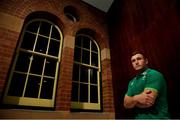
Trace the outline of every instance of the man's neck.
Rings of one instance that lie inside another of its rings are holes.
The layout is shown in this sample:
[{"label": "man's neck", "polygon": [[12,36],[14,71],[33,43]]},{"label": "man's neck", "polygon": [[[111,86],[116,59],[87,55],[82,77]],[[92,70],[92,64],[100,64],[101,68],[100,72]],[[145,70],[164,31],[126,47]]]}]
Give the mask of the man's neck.
[{"label": "man's neck", "polygon": [[139,70],[138,69],[138,74],[139,74],[145,71],[148,67],[147,66],[143,68]]}]

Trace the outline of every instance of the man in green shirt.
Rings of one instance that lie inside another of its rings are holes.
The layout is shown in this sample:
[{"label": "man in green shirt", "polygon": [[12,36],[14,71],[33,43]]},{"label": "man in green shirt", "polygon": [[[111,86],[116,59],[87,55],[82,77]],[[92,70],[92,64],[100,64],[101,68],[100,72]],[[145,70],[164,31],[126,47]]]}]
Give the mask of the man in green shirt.
[{"label": "man in green shirt", "polygon": [[132,55],[131,60],[132,65],[135,70],[139,72],[138,73],[129,83],[127,92],[124,98],[124,106],[127,110],[128,109],[134,108],[135,110],[136,115],[135,116],[136,119],[168,119],[168,111],[167,92],[166,81],[161,73],[155,70],[151,69],[147,67],[148,62],[147,58],[141,53],[137,52]]}]

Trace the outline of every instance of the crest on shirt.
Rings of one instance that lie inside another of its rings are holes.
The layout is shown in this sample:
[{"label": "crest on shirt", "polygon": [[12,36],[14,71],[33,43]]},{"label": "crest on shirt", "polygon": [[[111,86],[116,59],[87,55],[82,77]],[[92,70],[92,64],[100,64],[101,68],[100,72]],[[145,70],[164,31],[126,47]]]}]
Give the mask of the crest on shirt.
[{"label": "crest on shirt", "polygon": [[131,87],[134,83],[135,82],[131,82]]},{"label": "crest on shirt", "polygon": [[143,72],[142,74],[143,76],[142,78],[144,81],[147,75],[147,72]]}]

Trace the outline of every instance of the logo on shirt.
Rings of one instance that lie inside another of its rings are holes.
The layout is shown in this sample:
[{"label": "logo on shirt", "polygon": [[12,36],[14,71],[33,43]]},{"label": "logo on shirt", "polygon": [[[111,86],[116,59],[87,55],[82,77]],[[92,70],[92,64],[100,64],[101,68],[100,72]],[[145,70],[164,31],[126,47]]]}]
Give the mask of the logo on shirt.
[{"label": "logo on shirt", "polygon": [[147,72],[143,72],[142,74],[143,76],[142,78],[144,81],[147,75]]},{"label": "logo on shirt", "polygon": [[134,83],[135,82],[131,82],[131,87]]}]

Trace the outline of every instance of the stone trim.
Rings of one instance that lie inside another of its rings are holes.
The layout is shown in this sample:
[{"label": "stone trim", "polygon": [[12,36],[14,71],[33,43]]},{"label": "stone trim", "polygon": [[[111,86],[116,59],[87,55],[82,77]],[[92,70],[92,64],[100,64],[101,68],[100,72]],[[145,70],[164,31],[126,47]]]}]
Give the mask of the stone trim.
[{"label": "stone trim", "polygon": [[106,59],[110,59],[110,49],[109,48],[105,48],[101,50],[101,61],[102,61]]},{"label": "stone trim", "polygon": [[24,20],[14,16],[1,12],[0,13],[0,17],[1,15],[0,22],[0,27],[11,30],[11,31],[20,32],[22,28]]},{"label": "stone trim", "polygon": [[69,35],[65,35],[63,42],[64,42],[63,45],[64,49],[66,47],[74,49],[75,41],[75,37]]}]

